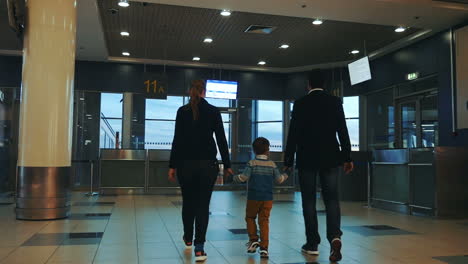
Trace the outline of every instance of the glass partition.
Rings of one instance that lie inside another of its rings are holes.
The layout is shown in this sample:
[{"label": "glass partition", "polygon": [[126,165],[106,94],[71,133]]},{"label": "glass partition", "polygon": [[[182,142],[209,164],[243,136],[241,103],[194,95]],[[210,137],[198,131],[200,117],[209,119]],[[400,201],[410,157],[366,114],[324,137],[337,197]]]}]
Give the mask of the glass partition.
[{"label": "glass partition", "polygon": [[14,191],[16,186],[16,171],[18,151],[19,119],[20,95],[20,88],[0,88],[0,194]]},{"label": "glass partition", "polygon": [[393,87],[367,96],[367,126],[368,146],[369,150],[395,148],[395,133],[394,102],[394,92]]},{"label": "glass partition", "polygon": [[184,98],[177,96],[168,96],[167,100],[153,99],[146,99],[145,126],[145,149],[154,149],[169,150],[172,148],[172,144],[175,128],[175,122],[178,110],[184,103]]},{"label": "glass partition", "polygon": [[256,117],[256,137],[263,137],[267,138],[270,142],[270,150],[272,151],[283,152],[283,101],[268,101],[260,100],[256,102],[257,106]]},{"label": "glass partition", "polygon": [[437,100],[437,96],[433,95],[424,97],[421,101],[421,118],[422,140],[422,147],[433,147],[438,146],[438,119]]},{"label": "glass partition", "polygon": [[[120,138],[122,134],[123,104],[123,94],[119,93],[101,93],[101,111],[100,115],[101,119],[100,126],[100,148],[114,148],[119,147],[118,144]],[[91,114],[87,114],[87,119],[92,119]]]},{"label": "glass partition", "polygon": [[350,97],[343,97],[343,107],[346,119],[346,122],[350,138],[352,149],[352,151],[359,151],[359,96],[354,96]]}]

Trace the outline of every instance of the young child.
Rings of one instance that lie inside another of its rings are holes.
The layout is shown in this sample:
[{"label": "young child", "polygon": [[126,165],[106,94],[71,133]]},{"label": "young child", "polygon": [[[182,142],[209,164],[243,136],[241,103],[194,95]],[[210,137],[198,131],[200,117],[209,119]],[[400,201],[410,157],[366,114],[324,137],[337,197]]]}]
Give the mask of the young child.
[{"label": "young child", "polygon": [[[248,182],[248,193],[246,211],[246,220],[249,238],[247,245],[247,253],[255,253],[260,246],[260,254],[262,258],[268,258],[269,234],[269,218],[273,203],[273,182],[282,183],[289,177],[285,174],[281,174],[274,162],[269,160],[269,151],[270,143],[266,138],[260,137],[255,140],[252,145],[256,158],[248,162],[247,166],[242,174],[234,176],[234,182]],[[260,243],[257,231],[257,225],[255,221],[257,217],[260,230]]]}]

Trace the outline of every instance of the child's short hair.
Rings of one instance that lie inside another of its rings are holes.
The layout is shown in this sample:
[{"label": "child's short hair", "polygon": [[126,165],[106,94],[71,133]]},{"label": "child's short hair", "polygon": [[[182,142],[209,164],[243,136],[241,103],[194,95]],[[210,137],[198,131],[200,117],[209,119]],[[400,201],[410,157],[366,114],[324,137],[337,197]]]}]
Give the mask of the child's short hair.
[{"label": "child's short hair", "polygon": [[265,154],[269,151],[270,143],[267,138],[262,137],[258,137],[260,138],[255,139],[252,145],[254,152],[256,155],[260,155]]}]

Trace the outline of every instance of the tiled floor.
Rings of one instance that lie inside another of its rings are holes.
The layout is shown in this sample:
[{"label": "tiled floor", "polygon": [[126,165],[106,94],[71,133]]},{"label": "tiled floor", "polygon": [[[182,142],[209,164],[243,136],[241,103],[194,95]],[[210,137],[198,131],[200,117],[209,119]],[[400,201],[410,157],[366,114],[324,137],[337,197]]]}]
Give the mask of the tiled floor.
[{"label": "tiled floor", "polygon": [[[180,213],[181,197],[172,195],[124,196],[104,196],[89,198],[76,192],[73,197],[73,215],[69,220],[51,221],[16,221],[14,215],[14,204],[0,204],[0,264],[30,264],[54,263],[71,264],[105,263],[114,264],[152,263],[169,264],[194,263],[192,252],[185,250],[181,239],[182,235]],[[409,216],[363,207],[363,203],[344,202],[342,206],[343,215],[342,224],[344,233],[343,264],[398,264],[402,263],[427,264],[435,263],[468,264],[468,230],[467,219],[457,220],[440,220]],[[247,239],[245,234],[244,213],[245,196],[240,192],[215,192],[212,198],[210,224],[205,248],[210,257],[206,263],[222,264],[226,263],[237,264],[272,263],[280,264],[327,263],[329,246],[325,241],[320,246],[320,257],[305,256],[299,252],[304,240],[304,230],[301,212],[300,198],[299,194],[277,195],[271,218],[270,260],[261,261],[258,255],[247,255],[244,246]],[[319,213],[320,233],[325,237],[325,213]],[[13,202],[2,198],[1,203]]]}]

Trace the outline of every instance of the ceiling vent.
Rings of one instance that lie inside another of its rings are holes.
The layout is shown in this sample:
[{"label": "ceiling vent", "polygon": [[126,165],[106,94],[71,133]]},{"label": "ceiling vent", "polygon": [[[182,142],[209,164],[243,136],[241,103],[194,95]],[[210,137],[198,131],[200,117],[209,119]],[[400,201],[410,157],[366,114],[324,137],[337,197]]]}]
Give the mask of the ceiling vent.
[{"label": "ceiling vent", "polygon": [[439,2],[446,2],[450,3],[463,4],[468,4],[468,0],[434,0],[432,1]]},{"label": "ceiling vent", "polygon": [[248,33],[261,34],[271,34],[276,28],[277,27],[270,26],[252,25],[248,27],[244,32]]}]

